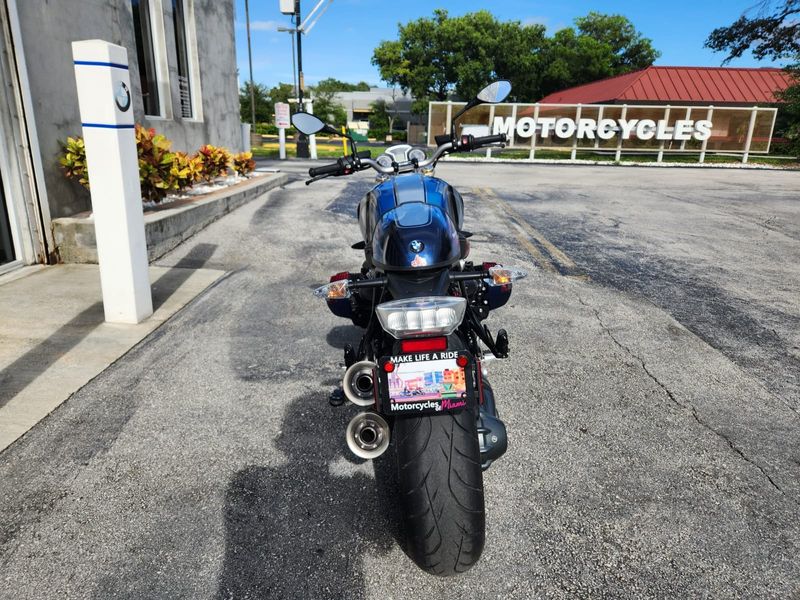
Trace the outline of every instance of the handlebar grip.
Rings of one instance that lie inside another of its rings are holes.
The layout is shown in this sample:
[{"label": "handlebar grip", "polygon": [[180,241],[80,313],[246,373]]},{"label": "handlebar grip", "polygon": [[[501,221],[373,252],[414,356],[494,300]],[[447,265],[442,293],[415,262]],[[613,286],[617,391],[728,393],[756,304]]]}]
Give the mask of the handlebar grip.
[{"label": "handlebar grip", "polygon": [[507,134],[498,134],[496,135],[478,137],[474,138],[474,146],[482,146],[497,143],[505,143],[507,140]]},{"label": "handlebar grip", "polygon": [[441,146],[452,141],[451,135],[449,134],[444,134],[440,135],[436,135],[435,137],[435,141],[437,145],[437,146]]},{"label": "handlebar grip", "polygon": [[335,175],[341,173],[342,167],[338,162],[336,163],[322,166],[318,167],[314,167],[310,168],[308,172],[311,177],[316,177],[322,175]]}]

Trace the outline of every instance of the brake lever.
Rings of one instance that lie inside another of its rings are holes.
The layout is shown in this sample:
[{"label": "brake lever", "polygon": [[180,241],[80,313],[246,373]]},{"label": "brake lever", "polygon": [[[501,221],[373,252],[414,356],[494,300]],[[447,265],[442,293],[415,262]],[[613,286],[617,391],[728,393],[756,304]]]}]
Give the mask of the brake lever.
[{"label": "brake lever", "polygon": [[324,174],[312,178],[305,181],[305,185],[307,186],[316,181],[332,176],[332,174]]}]

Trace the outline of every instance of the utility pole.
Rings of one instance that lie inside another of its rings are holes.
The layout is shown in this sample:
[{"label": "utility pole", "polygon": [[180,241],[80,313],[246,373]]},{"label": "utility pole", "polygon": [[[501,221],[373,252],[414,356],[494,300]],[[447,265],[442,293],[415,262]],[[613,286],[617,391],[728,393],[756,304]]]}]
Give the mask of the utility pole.
[{"label": "utility pole", "polygon": [[292,49],[292,62],[293,84],[293,90],[292,94],[297,98],[298,92],[297,72],[296,61],[295,38],[297,32],[297,28],[278,27],[277,32],[286,32],[290,34],[291,45]]},{"label": "utility pole", "polygon": [[247,37],[249,64],[250,88],[251,112],[251,131],[255,133],[255,99],[253,75],[252,55],[249,10],[249,0],[245,0]]},{"label": "utility pole", "polygon": [[[298,108],[302,111],[304,107],[303,102],[304,84],[304,80],[302,64],[302,47],[301,8],[301,4],[300,0],[295,0],[295,23],[297,42],[298,95]],[[300,133],[297,144],[297,158],[309,158],[310,155],[307,137],[304,134]]]}]

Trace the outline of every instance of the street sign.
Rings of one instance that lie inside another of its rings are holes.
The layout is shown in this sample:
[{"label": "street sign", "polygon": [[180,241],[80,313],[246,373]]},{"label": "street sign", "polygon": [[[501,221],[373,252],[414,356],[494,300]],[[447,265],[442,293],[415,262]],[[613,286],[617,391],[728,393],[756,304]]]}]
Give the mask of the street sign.
[{"label": "street sign", "polygon": [[290,127],[290,108],[289,104],[283,103],[275,103],[275,123],[278,128],[286,128]]}]

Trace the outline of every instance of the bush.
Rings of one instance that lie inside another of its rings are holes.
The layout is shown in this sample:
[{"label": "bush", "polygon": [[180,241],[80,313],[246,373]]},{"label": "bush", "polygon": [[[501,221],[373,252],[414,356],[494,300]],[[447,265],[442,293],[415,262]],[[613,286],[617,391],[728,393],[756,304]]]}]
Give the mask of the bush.
[{"label": "bush", "polygon": [[142,197],[144,201],[160,202],[169,192],[178,190],[178,182],[172,174],[172,169],[176,154],[170,151],[171,143],[165,136],[156,133],[154,129],[146,129],[137,125],[135,130]]},{"label": "bush", "polygon": [[235,173],[241,176],[246,176],[254,171],[256,166],[253,157],[252,152],[243,152],[233,156],[232,159],[231,165]]},{"label": "bush", "polygon": [[[254,171],[255,165],[251,153],[241,153],[234,156],[225,148],[208,145],[204,146],[194,155],[171,151],[172,143],[163,135],[156,133],[154,129],[146,129],[136,124],[135,133],[142,199],[146,202],[160,202],[170,193],[178,193],[201,181],[210,181],[222,175],[227,175],[229,168],[244,176]],[[80,137],[68,137],[66,142],[62,145],[62,154],[59,160],[67,178],[75,180],[88,189],[89,181],[84,140]]]},{"label": "bush", "polygon": [[170,173],[176,184],[177,191],[181,191],[193,185],[202,179],[203,173],[203,162],[197,155],[191,156],[182,152],[176,152]]},{"label": "bush", "polygon": [[231,153],[227,149],[211,145],[203,145],[196,156],[202,161],[202,178],[206,181],[211,181],[223,175],[227,175],[229,165],[232,159]]},{"label": "bush", "polygon": [[79,137],[75,138],[69,136],[66,143],[63,146],[63,155],[60,159],[59,162],[64,169],[66,177],[72,179],[77,179],[79,183],[89,189],[88,168],[86,164],[86,152],[83,138]]}]

